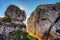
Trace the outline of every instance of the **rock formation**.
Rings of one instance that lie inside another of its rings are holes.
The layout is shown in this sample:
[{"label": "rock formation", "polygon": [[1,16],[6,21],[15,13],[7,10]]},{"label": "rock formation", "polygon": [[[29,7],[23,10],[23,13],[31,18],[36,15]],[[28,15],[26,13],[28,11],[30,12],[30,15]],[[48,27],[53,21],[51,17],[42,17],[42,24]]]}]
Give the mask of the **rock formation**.
[{"label": "rock formation", "polygon": [[30,35],[26,32],[26,26],[23,21],[26,19],[26,15],[24,10],[22,10],[18,7],[14,5],[9,5],[11,6],[8,6],[7,10],[5,12],[5,17],[1,18],[0,19],[0,40],[38,40],[38,39]]},{"label": "rock formation", "polygon": [[11,17],[9,18],[16,19],[22,21],[24,21],[26,18],[26,14],[24,10],[22,10],[18,7],[14,5],[10,5],[10,7],[9,5],[5,13],[6,18],[7,17]]},{"label": "rock formation", "polygon": [[[14,5],[10,5],[10,6],[8,6],[7,10],[5,11],[5,17],[2,18],[0,18],[0,35],[2,34],[4,38],[3,38],[3,40],[10,40],[11,38],[10,38],[11,35],[13,37],[12,35],[13,35],[13,33],[19,31],[18,33],[20,33],[21,30],[23,33],[26,33],[26,25],[23,22],[26,19],[26,14],[24,10],[22,10],[20,8]],[[17,36],[17,34],[15,34],[16,39],[17,38],[16,40],[21,40],[16,37]],[[19,34],[19,36],[23,36],[21,34]],[[1,36],[0,36],[0,40],[2,40]],[[12,40],[15,40],[12,38]],[[11,34],[10,34],[11,31]],[[9,38],[8,37],[9,37]],[[9,38],[10,38],[10,39]]]},{"label": "rock formation", "polygon": [[[32,35],[36,37],[40,40],[42,37],[45,31],[48,31],[51,25],[56,19],[59,15],[60,17],[60,3],[55,3],[57,4],[52,4],[40,5],[32,12],[30,17],[28,18],[27,23],[27,32]],[[55,37],[54,33],[55,35],[55,31],[56,32],[54,28],[52,30],[51,28],[50,34],[54,35]]]}]

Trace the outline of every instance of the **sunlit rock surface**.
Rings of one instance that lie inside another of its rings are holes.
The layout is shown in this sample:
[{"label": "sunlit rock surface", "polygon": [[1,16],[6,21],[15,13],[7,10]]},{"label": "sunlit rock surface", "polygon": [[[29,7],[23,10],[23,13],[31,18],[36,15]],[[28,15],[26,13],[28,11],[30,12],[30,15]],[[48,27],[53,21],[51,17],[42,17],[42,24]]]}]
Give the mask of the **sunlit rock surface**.
[{"label": "sunlit rock surface", "polygon": [[[32,36],[36,36],[39,40],[42,38],[44,32],[47,31],[48,31],[48,30],[51,25],[56,19],[59,15],[60,17],[60,3],[55,3],[57,4],[52,4],[40,5],[33,11],[27,21],[27,31],[28,33],[34,35]],[[56,28],[55,27],[50,30],[54,30],[50,32],[51,34],[51,36],[52,34],[54,39],[55,35],[56,29],[55,31]]]}]

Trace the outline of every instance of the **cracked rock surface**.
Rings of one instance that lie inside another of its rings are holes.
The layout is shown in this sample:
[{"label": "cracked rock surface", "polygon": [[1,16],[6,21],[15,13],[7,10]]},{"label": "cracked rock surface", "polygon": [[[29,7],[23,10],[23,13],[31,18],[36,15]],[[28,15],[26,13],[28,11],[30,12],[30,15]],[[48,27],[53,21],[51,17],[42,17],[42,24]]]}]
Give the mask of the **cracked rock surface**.
[{"label": "cracked rock surface", "polygon": [[[27,21],[27,32],[33,35],[34,36],[35,36],[39,39],[41,39],[45,31],[49,31],[48,30],[51,25],[56,19],[56,18],[60,16],[60,3],[55,3],[57,4],[52,4],[40,5],[33,11]],[[55,27],[51,29],[53,30],[49,32],[52,33],[50,34],[55,35],[56,29]]]}]

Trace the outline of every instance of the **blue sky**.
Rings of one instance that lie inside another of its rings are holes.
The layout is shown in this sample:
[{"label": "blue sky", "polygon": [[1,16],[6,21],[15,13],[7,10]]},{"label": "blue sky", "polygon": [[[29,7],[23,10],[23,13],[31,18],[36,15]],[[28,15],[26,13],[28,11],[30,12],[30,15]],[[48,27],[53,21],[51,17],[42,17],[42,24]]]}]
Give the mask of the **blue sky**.
[{"label": "blue sky", "polygon": [[19,7],[24,10],[25,10],[27,17],[31,16],[30,15],[35,9],[38,5],[45,4],[52,4],[58,2],[60,2],[60,0],[0,0],[0,17],[4,17],[5,10],[6,10],[9,5],[15,5]]}]

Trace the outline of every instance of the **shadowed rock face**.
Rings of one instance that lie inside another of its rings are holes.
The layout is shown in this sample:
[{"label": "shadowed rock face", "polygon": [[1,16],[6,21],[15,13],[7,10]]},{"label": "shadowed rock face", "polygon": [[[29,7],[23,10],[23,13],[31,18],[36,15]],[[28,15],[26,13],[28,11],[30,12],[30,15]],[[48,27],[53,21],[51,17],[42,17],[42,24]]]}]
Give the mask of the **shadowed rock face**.
[{"label": "shadowed rock face", "polygon": [[5,13],[6,18],[7,17],[11,17],[9,18],[16,19],[22,21],[24,21],[26,18],[26,14],[24,10],[22,10],[18,7],[14,5],[10,5],[10,7],[9,5]]},{"label": "shadowed rock face", "polygon": [[[32,12],[30,17],[28,18],[27,23],[27,32],[35,36],[39,39],[40,39],[45,31],[49,31],[48,30],[51,25],[56,19],[59,15],[60,17],[60,3],[55,3],[57,4],[50,4],[44,5],[40,5]],[[54,34],[55,30],[54,32],[51,31],[52,34]],[[53,28],[52,30],[54,30]]]}]

